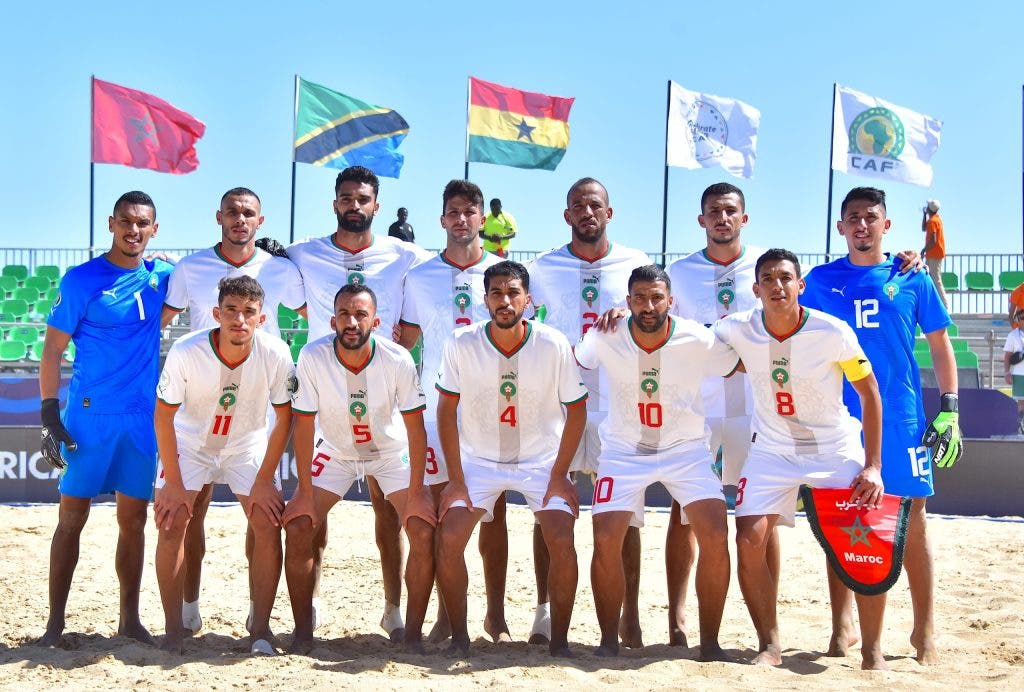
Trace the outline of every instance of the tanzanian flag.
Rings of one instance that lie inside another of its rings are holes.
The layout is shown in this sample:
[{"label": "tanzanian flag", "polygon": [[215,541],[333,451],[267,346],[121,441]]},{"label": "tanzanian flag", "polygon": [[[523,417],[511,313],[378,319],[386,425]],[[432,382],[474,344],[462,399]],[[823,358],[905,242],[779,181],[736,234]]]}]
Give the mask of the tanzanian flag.
[{"label": "tanzanian flag", "polygon": [[554,170],[564,155],[569,142],[568,116],[574,99],[523,91],[470,77],[470,100],[468,122],[468,160],[530,169],[535,168]]},{"label": "tanzanian flag", "polygon": [[405,157],[396,150],[409,131],[409,124],[394,110],[372,105],[300,78],[299,82],[294,151],[294,161],[340,169],[355,165],[364,166],[380,176],[398,178]]}]

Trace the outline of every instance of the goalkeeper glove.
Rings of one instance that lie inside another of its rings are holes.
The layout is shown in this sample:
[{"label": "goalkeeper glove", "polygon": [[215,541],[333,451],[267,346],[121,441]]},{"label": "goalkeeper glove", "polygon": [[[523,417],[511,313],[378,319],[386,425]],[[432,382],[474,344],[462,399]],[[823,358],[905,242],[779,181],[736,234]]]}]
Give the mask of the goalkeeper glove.
[{"label": "goalkeeper glove", "polygon": [[274,239],[269,237],[263,237],[265,238],[260,238],[255,241],[255,246],[276,257],[288,258],[285,246]]},{"label": "goalkeeper glove", "polygon": [[960,429],[958,423],[958,395],[951,393],[944,393],[941,398],[940,411],[926,429],[922,437],[922,444],[932,449],[932,460],[940,468],[946,468],[951,466],[962,457],[963,449]]},{"label": "goalkeeper glove", "polygon": [[55,469],[64,469],[68,465],[61,452],[61,443],[65,445],[68,450],[74,452],[77,448],[77,444],[70,435],[60,420],[59,401],[55,398],[42,399],[41,406],[41,452],[44,459]]}]

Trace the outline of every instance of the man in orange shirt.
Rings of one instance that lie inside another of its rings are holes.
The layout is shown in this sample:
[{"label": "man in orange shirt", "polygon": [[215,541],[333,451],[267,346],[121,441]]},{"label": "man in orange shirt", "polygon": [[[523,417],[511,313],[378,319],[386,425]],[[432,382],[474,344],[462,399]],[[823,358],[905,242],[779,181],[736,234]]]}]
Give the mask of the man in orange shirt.
[{"label": "man in orange shirt", "polygon": [[942,283],[941,271],[942,261],[946,255],[944,238],[943,223],[938,213],[940,205],[938,200],[928,200],[923,210],[921,229],[926,235],[924,248],[921,253],[925,259],[929,273],[935,285],[941,299],[947,310],[949,310],[949,302]]},{"label": "man in orange shirt", "polygon": [[1010,294],[1009,301],[1008,319],[1011,323],[1011,327],[1015,329],[1024,325],[1024,282],[1015,288]]}]

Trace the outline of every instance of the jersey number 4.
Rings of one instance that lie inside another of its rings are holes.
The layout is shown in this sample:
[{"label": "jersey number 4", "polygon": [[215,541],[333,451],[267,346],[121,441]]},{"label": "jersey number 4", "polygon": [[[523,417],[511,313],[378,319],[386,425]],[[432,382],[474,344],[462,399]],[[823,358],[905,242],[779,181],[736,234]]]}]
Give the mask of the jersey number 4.
[{"label": "jersey number 4", "polygon": [[500,422],[506,423],[511,427],[516,427],[517,423],[516,408],[513,404],[506,407],[499,417]]}]

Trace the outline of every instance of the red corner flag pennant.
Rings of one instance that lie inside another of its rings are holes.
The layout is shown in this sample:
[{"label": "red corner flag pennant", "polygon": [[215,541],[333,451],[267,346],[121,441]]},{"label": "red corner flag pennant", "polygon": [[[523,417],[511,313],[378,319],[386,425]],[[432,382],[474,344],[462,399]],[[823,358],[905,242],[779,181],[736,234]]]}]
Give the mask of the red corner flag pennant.
[{"label": "red corner flag pennant", "polygon": [[93,123],[92,162],[112,163],[178,174],[190,173],[199,165],[194,143],[205,134],[205,124],[156,96],[93,78]]}]

